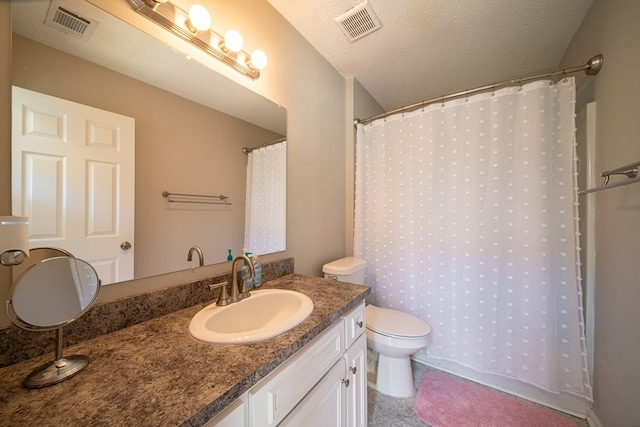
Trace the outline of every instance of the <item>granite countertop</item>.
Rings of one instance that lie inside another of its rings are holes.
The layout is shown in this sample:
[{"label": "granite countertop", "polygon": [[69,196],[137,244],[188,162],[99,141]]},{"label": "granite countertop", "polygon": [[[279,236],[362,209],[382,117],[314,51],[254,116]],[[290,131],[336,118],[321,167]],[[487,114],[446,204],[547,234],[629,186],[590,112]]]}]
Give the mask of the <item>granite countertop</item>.
[{"label": "granite countertop", "polygon": [[90,359],[90,363],[84,371],[66,381],[46,388],[29,390],[21,385],[22,381],[33,369],[54,359],[53,353],[0,369],[0,426],[36,426],[41,425],[74,426],[82,425],[103,426],[135,425],[140,426],[200,426],[253,386],[315,337],[363,300],[370,291],[369,287],[294,274],[266,282],[263,287],[295,290],[305,294],[314,301],[314,309],[310,316],[295,328],[274,338],[250,345],[209,345],[200,343],[189,337],[188,326],[194,314],[208,304],[200,304],[63,349],[63,357],[81,353]]}]

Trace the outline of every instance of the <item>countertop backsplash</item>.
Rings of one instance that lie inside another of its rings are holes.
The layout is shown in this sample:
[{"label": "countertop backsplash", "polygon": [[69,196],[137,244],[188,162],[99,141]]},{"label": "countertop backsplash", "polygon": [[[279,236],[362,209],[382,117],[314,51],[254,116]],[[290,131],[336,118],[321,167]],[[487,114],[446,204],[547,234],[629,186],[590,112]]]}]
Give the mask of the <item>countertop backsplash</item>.
[{"label": "countertop backsplash", "polygon": [[[209,290],[209,285],[230,279],[230,272],[208,278],[101,304],[97,304],[81,317],[69,325],[64,327],[64,347],[66,347],[177,311],[198,304],[216,300],[219,290]],[[0,368],[55,351],[56,331],[33,332],[20,329],[12,324],[0,330]],[[294,257],[263,263],[263,283],[294,272]]]}]

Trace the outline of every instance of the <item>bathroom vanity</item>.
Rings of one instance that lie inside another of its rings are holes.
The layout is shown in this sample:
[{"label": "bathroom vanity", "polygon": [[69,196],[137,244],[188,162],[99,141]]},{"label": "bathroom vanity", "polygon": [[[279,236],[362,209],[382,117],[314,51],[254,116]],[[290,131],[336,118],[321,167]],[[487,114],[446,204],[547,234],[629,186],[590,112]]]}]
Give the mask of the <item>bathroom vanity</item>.
[{"label": "bathroom vanity", "polygon": [[240,397],[221,413],[208,422],[206,426],[227,426],[231,427],[244,426],[267,427],[278,426],[362,426],[366,425],[366,337],[364,333],[364,303],[362,302],[256,385]]},{"label": "bathroom vanity", "polygon": [[314,308],[310,316],[296,327],[276,337],[250,345],[210,345],[197,342],[188,335],[190,319],[207,304],[200,304],[69,347],[67,353],[83,353],[91,362],[82,373],[60,384],[35,390],[27,390],[20,384],[29,371],[50,359],[49,354],[0,369],[0,425],[103,425],[107,426],[136,425],[142,426],[177,425],[193,426],[212,425],[304,425],[314,419],[324,425],[366,425],[366,346],[364,330],[364,298],[370,291],[369,287],[292,274],[265,283],[264,288],[290,289],[305,294],[313,300]]}]

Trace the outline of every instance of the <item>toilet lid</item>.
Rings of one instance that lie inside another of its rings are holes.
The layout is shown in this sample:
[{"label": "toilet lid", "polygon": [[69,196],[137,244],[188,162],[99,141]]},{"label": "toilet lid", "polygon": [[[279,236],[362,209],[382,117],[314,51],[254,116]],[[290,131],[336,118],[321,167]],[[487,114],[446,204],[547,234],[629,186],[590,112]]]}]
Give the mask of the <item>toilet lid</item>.
[{"label": "toilet lid", "polygon": [[403,337],[422,337],[428,335],[431,331],[431,327],[424,321],[410,314],[395,310],[382,308],[371,305],[367,305],[365,311],[366,325],[368,329],[382,334]]}]

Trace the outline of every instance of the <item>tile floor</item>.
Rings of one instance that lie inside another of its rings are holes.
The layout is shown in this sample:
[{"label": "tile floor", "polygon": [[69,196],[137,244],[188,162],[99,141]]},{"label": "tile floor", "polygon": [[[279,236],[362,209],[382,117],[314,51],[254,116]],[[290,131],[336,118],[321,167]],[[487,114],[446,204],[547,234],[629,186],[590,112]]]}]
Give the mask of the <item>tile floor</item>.
[{"label": "tile floor", "polygon": [[[384,395],[369,387],[368,390],[368,427],[429,427],[415,414],[414,407],[414,398],[394,398]],[[424,372],[430,368],[418,363],[413,362],[415,383],[417,388]],[[588,427],[588,423],[584,420],[563,414],[565,416],[572,418],[576,423],[577,427]]]}]

